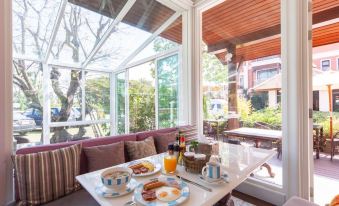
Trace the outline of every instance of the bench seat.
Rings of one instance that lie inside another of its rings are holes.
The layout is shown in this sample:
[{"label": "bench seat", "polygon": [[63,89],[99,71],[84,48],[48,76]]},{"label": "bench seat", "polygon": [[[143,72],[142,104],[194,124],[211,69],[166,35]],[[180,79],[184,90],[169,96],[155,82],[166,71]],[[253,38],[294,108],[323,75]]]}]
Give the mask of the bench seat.
[{"label": "bench seat", "polygon": [[58,199],[44,205],[45,206],[87,206],[99,206],[99,205],[96,201],[86,190],[82,189],[80,190],[75,192],[62,198]]}]

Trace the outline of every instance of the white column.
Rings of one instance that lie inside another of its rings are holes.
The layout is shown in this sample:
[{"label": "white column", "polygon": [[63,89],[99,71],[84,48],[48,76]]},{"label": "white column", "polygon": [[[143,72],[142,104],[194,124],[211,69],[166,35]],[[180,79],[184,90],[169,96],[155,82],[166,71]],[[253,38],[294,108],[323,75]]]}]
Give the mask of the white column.
[{"label": "white column", "polygon": [[12,146],[13,142],[12,127],[13,120],[12,119],[12,43],[11,16],[12,18],[11,0],[2,0],[0,3],[0,11],[1,15],[0,20],[0,79],[0,146],[0,205],[5,205],[13,200],[13,172],[10,157],[12,153]]},{"label": "white column", "polygon": [[312,145],[312,140],[310,127],[311,123],[311,119],[309,119],[309,109],[313,105],[309,104],[312,97],[311,77],[312,73],[311,51],[311,43],[309,34],[311,29],[311,18],[308,0],[282,0],[281,3],[282,44],[282,100],[283,122],[283,185],[286,195],[286,199],[296,195],[306,199],[310,199],[311,175],[310,170],[312,157],[310,154],[310,148]]},{"label": "white column", "polygon": [[43,136],[42,143],[45,144],[50,144],[50,130],[51,116],[51,112],[50,93],[50,78],[51,68],[47,64],[43,64],[43,79],[42,83],[43,87],[43,113],[42,132]]},{"label": "white column", "polygon": [[269,103],[269,107],[274,108],[276,108],[278,104],[277,103],[277,90],[272,90],[268,91],[268,97]]}]

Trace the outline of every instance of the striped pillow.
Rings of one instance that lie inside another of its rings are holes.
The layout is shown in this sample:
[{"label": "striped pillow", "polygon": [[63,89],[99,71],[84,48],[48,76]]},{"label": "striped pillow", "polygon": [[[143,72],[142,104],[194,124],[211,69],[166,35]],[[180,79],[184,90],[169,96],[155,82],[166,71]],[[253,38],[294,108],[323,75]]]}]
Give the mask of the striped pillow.
[{"label": "striped pillow", "polygon": [[18,188],[20,201],[20,205],[39,205],[59,198],[73,192],[81,187],[75,178],[80,172],[80,162],[81,144],[77,144],[72,146],[55,150],[30,154],[18,155],[13,156],[15,171],[18,183]]}]

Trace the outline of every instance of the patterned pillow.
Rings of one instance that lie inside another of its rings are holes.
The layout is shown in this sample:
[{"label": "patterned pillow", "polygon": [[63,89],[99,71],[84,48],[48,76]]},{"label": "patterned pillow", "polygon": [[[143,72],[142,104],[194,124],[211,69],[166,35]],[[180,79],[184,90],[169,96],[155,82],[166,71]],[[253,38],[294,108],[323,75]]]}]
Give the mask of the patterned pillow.
[{"label": "patterned pillow", "polygon": [[88,165],[89,171],[90,172],[116,165],[121,164],[125,162],[124,143],[125,142],[120,142],[107,145],[103,145],[83,148],[84,151],[88,161]]},{"label": "patterned pillow", "polygon": [[154,155],[158,154],[156,152],[156,151],[153,137],[149,137],[142,141],[126,141],[125,143],[128,155],[129,155],[129,158],[131,161]]},{"label": "patterned pillow", "polygon": [[176,141],[176,137],[178,134],[177,130],[172,132],[168,133],[157,133],[153,136],[155,136],[154,141],[155,141],[156,149],[158,153],[163,153],[167,151],[168,149],[168,144],[173,143]]},{"label": "patterned pillow", "polygon": [[81,144],[77,144],[72,146],[55,150],[30,154],[20,155],[14,155],[13,158],[18,185],[19,197],[20,201],[19,205],[39,205],[59,198],[75,191],[81,187],[75,178],[80,172],[80,162]]}]

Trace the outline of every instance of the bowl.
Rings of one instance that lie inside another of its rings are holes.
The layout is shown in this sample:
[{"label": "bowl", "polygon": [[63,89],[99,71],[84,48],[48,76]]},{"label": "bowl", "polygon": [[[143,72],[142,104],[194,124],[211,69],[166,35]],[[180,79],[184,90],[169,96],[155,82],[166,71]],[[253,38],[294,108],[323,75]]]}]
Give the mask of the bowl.
[{"label": "bowl", "polygon": [[133,170],[129,168],[121,167],[114,167],[116,168],[111,168],[104,170],[101,174],[101,180],[104,186],[105,186],[111,189],[121,189],[126,187],[126,186],[130,181],[132,176]]}]

